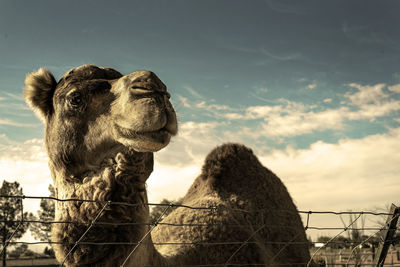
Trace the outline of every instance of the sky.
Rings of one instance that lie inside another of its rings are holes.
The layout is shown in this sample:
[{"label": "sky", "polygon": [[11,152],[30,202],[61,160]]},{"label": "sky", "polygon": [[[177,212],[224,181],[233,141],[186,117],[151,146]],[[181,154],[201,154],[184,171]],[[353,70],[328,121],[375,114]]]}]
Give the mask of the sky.
[{"label": "sky", "polygon": [[[82,1],[26,1],[4,0],[0,5],[0,180],[19,181],[26,195],[45,196],[49,194],[47,188],[51,180],[47,165],[47,156],[43,144],[44,127],[22,100],[25,75],[41,67],[47,67],[58,80],[68,69],[84,64],[113,67],[125,75],[141,68],[154,71],[168,87],[179,120],[179,132],[168,147],[155,154],[155,169],[148,181],[149,202],[158,202],[165,198],[172,200],[182,197],[197,175],[208,152],[216,146],[228,142],[239,142],[251,147],[263,164],[279,176],[287,187],[299,210],[329,211],[368,210],[385,209],[391,202],[399,205],[400,177],[400,19],[398,13],[400,2],[392,0],[380,2],[364,0],[309,1],[265,0],[216,0]],[[323,219],[313,217],[313,223],[325,226],[343,226],[339,218]],[[25,206],[34,213],[39,203],[25,200]]]}]

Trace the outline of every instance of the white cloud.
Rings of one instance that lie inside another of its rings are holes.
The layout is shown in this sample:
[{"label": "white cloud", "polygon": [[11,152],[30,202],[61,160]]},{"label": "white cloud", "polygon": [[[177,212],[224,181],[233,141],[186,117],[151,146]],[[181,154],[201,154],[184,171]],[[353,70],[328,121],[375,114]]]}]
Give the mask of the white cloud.
[{"label": "white cloud", "polygon": [[[396,128],[385,134],[372,135],[361,139],[343,139],[334,145],[320,141],[314,143],[307,149],[296,149],[289,147],[283,150],[275,150],[269,153],[264,152],[255,145],[250,145],[262,163],[278,175],[287,187],[299,210],[328,211],[373,210],[377,207],[383,207],[392,202],[399,204],[398,194],[400,187],[398,180],[400,155],[400,128]],[[212,135],[218,135],[218,132],[210,132],[204,145],[198,147],[198,140],[185,139],[186,147],[181,144],[177,147],[171,147],[159,152],[171,157],[186,157],[188,147],[192,150],[190,154],[195,155],[195,159],[182,165],[177,165],[167,161],[156,159],[155,170],[148,181],[149,197],[154,203],[164,198],[173,200],[183,196],[193,181],[200,173],[204,159],[211,149],[224,142],[209,142],[210,139],[218,140]],[[323,216],[313,215],[311,222],[312,226],[330,227],[343,227],[338,216]],[[198,127],[196,123],[191,123],[190,128],[203,130],[207,127]],[[314,237],[323,233],[318,231],[308,233]],[[374,222],[375,218],[371,218],[370,227]],[[240,137],[238,137],[237,142],[241,142]],[[236,132],[230,134],[238,136]]]},{"label": "white cloud", "polygon": [[[259,152],[258,156],[263,164],[279,175],[289,189],[298,206],[302,209],[322,210],[326,209],[333,210],[364,209],[379,206],[398,201],[398,193],[400,186],[398,179],[400,156],[400,128],[396,128],[385,134],[372,135],[361,139],[342,139],[336,144],[331,144],[320,141],[316,142],[306,149],[296,149],[289,147],[284,150],[277,150],[267,153],[263,152],[255,147],[251,147]],[[172,146],[156,154],[156,162],[155,171],[151,177],[154,190],[151,194],[157,199],[161,198],[162,192],[177,198],[180,194],[168,193],[176,190],[178,184],[182,184],[183,188],[178,191],[184,193],[193,180],[200,172],[200,168],[207,154],[217,145],[224,143],[218,141],[217,132],[209,132],[207,137],[203,134],[206,139],[204,144],[199,146],[199,140],[190,138],[178,141],[179,146]],[[181,153],[185,158],[188,154],[187,149],[194,158],[183,165],[179,165],[163,160],[157,160],[159,154],[164,153],[164,157],[179,157]],[[195,122],[188,125],[192,130],[197,129],[203,131],[209,126],[198,126]],[[188,135],[194,132],[188,131]],[[187,142],[184,146],[181,142]]]},{"label": "white cloud", "polygon": [[307,85],[306,89],[310,89],[311,90],[316,88],[317,86],[317,84],[314,80],[314,82],[308,85]]},{"label": "white cloud", "polygon": [[156,154],[156,160],[161,164],[180,166],[185,166],[195,164],[200,164],[204,154],[208,152],[210,147],[213,147],[224,142],[223,138],[218,134],[217,127],[221,126],[223,123],[211,122],[204,123],[206,122],[197,123],[192,121],[180,123],[178,135],[172,139],[170,144],[167,147]]},{"label": "white cloud", "polygon": [[357,120],[368,119],[373,121],[377,118],[387,115],[400,110],[400,101],[394,100],[390,100],[390,101],[379,103],[381,104],[366,104],[362,105],[358,111],[350,111],[345,113],[344,115],[347,119],[352,120]]},{"label": "white cloud", "polygon": [[206,101],[200,101],[202,102],[198,102],[195,106],[200,109],[211,110],[221,111],[224,110],[231,110],[231,108],[226,105],[209,104],[208,105]]},{"label": "white cloud", "polygon": [[18,100],[23,102],[24,101],[23,98],[22,93],[20,94],[16,94],[5,92],[4,93],[4,94],[11,98],[15,100]]},{"label": "white cloud", "polygon": [[[278,138],[308,134],[315,131],[334,130],[344,129],[346,121],[367,120],[373,121],[380,117],[386,116],[394,113],[400,110],[400,101],[389,97],[391,95],[383,90],[385,84],[378,84],[374,86],[364,86],[353,83],[348,86],[358,89],[357,92],[347,92],[342,96],[348,101],[342,101],[340,106],[336,108],[327,108],[320,106],[318,110],[316,105],[306,105],[284,99],[280,99],[278,105],[251,106],[241,111],[237,110],[232,112],[232,108],[229,113],[221,113],[221,116],[229,120],[257,120],[262,119],[256,132],[258,137],[267,137]],[[329,98],[322,101],[329,104],[333,100]]]},{"label": "white cloud", "polygon": [[398,180],[400,155],[398,152],[400,148],[400,128],[396,128],[385,134],[372,135],[361,139],[344,139],[335,144],[330,144],[320,141],[313,144],[307,149],[296,150],[290,147],[283,151],[276,150],[270,154],[261,156],[261,161],[279,175],[284,181],[301,209],[310,209],[319,210],[328,208],[335,210],[362,209],[385,205],[390,202],[398,202],[398,193],[400,186]]},{"label": "white cloud", "polygon": [[21,123],[7,119],[0,119],[0,125],[14,126],[17,127],[33,127],[38,126],[37,124],[35,125],[36,124]]},{"label": "white cloud", "polygon": [[178,99],[180,103],[182,103],[184,107],[189,108],[192,106],[190,105],[187,98],[182,96],[178,95]]},{"label": "white cloud", "polygon": [[320,112],[308,112],[296,111],[292,112],[287,115],[275,114],[266,118],[264,123],[260,124],[263,130],[262,134],[267,137],[296,136],[313,132],[313,131],[334,130],[343,129],[343,118],[342,113],[335,110],[330,109]]},{"label": "white cloud", "polygon": [[[287,187],[299,209],[304,210],[364,210],[385,205],[391,202],[398,202],[398,194],[400,187],[398,180],[400,153],[400,128],[396,128],[385,134],[372,135],[361,139],[342,139],[336,144],[330,144],[320,141],[316,142],[306,149],[296,149],[289,147],[283,150],[275,150],[269,153],[263,152],[254,144],[249,146],[255,150],[261,162],[279,176]],[[180,133],[167,148],[155,154],[155,166],[154,171],[148,181],[149,200],[155,204],[165,198],[173,200],[183,196],[193,181],[200,173],[203,162],[206,156],[215,146],[229,141],[244,142],[238,134],[230,132],[231,138],[226,138],[229,134],[223,134],[219,128],[224,125],[217,123],[204,123],[189,122],[181,124]],[[4,136],[0,134],[0,170],[3,179],[19,181],[23,187],[25,194],[39,196],[48,195],[47,187],[51,180],[47,164],[47,158],[43,144],[43,140],[34,139],[21,143],[11,141]],[[35,204],[25,199],[26,210],[33,211],[38,210],[38,200]],[[313,225],[320,223],[324,226],[332,222],[313,217]],[[340,220],[334,226],[341,226]]]},{"label": "white cloud", "polygon": [[[0,135],[0,174],[1,172],[0,183],[4,180],[11,182],[16,181],[20,183],[23,189],[24,195],[39,196],[49,196],[48,185],[52,182],[50,172],[47,163],[47,157],[43,143],[43,140],[35,139],[29,140],[22,143],[11,141],[4,135]],[[39,207],[39,200],[25,199],[24,202],[25,210],[35,213]]]},{"label": "white cloud", "polygon": [[204,98],[192,87],[187,86],[185,87],[184,87],[187,91],[195,97],[197,98],[201,98],[199,99]]},{"label": "white cloud", "polygon": [[164,198],[172,201],[184,196],[195,178],[200,174],[201,164],[191,164],[184,166],[179,166],[159,164],[156,159],[156,161],[153,172],[147,181],[148,197],[150,203],[157,203],[161,202]]},{"label": "white cloud", "polygon": [[389,86],[388,88],[389,90],[395,93],[396,93],[400,94],[400,84],[395,84],[397,85]]},{"label": "white cloud", "polygon": [[387,98],[389,95],[383,91],[385,84],[378,84],[374,86],[364,86],[354,83],[352,83],[348,86],[358,89],[358,92],[354,93],[348,92],[343,96],[350,100],[352,105],[358,106],[362,106],[364,105],[373,103],[374,104],[380,103],[383,99]]},{"label": "white cloud", "polygon": [[31,109],[26,105],[28,104],[22,103],[6,103],[2,102],[1,104],[0,102],[0,107],[9,109],[18,110],[27,111],[31,111]]}]

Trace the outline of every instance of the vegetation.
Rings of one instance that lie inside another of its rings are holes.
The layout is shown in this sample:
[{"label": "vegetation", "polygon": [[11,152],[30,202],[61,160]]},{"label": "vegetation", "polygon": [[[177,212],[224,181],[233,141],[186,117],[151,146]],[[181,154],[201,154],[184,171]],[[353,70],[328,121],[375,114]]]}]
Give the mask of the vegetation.
[{"label": "vegetation", "polygon": [[[25,222],[23,223],[21,222],[23,218],[32,218],[32,214],[27,212],[23,212],[23,200],[19,198],[0,198],[0,221],[2,225],[0,231],[0,237],[2,244],[2,258],[3,266],[6,266],[6,259],[8,243],[11,239],[17,239],[21,237],[27,231],[29,224]],[[19,196],[23,195],[23,191],[18,182],[11,182],[3,181],[2,185],[0,189],[0,195],[8,195]]]},{"label": "vegetation", "polygon": [[[54,220],[55,214],[55,205],[54,200],[48,199],[42,199],[40,202],[40,211],[39,209],[37,213],[38,215],[38,220],[42,222],[50,222]],[[37,239],[41,241],[49,241],[50,239],[51,224],[47,223],[35,223],[30,226],[30,230],[33,236]],[[54,187],[51,185],[49,185],[48,189],[50,193],[50,197],[54,197],[55,196]]]},{"label": "vegetation", "polygon": [[27,244],[21,244],[17,246],[13,250],[8,253],[7,257],[12,258],[29,257],[31,257],[37,255],[36,253],[29,249]]},{"label": "vegetation", "polygon": [[[48,199],[42,199],[40,202],[40,208],[37,213],[38,215],[38,220],[42,222],[49,222],[54,221],[55,215],[55,204],[54,200]],[[48,223],[34,223],[30,225],[30,230],[33,236],[37,239],[41,241],[50,241],[51,227],[52,224]],[[53,186],[49,185],[48,189],[50,193],[50,197],[55,197],[55,191]],[[46,247],[45,254],[50,255],[54,255],[53,249],[51,247],[49,248]]]},{"label": "vegetation", "polygon": [[[164,217],[171,213],[173,210],[177,208],[176,206],[170,207],[169,207],[166,205],[156,205],[158,206],[154,206],[151,210],[150,217],[150,223],[154,224],[155,223],[162,220],[159,219],[161,218],[159,217]],[[183,198],[181,198],[176,201],[173,201],[175,202],[165,199],[164,199],[159,203],[162,204],[168,204],[172,203],[178,205],[180,205],[182,202]]]}]

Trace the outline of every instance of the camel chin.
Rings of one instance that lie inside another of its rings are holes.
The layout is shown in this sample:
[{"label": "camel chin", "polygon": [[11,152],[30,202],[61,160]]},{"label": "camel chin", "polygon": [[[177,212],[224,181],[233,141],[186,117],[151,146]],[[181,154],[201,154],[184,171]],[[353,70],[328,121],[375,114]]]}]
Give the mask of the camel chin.
[{"label": "camel chin", "polygon": [[118,135],[117,140],[125,146],[133,149],[138,152],[155,152],[160,150],[168,145],[170,141],[172,134],[165,129],[161,129],[156,131],[139,133],[118,127]]}]

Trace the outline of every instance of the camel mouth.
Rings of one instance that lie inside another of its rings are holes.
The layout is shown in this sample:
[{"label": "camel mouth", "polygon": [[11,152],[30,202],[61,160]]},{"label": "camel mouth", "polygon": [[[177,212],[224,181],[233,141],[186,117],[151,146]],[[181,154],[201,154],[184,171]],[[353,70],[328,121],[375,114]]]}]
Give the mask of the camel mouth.
[{"label": "camel mouth", "polygon": [[121,126],[117,124],[115,124],[115,128],[117,131],[118,135],[125,139],[134,141],[136,140],[141,141],[145,141],[153,143],[160,143],[164,144],[168,143],[171,137],[171,136],[175,134],[173,131],[171,131],[167,125],[159,129],[151,131],[138,131],[133,129],[129,129]]},{"label": "camel mouth", "polygon": [[157,95],[167,96],[168,99],[170,99],[170,95],[167,91],[166,88],[161,87],[158,85],[154,83],[142,82],[136,82],[130,86],[130,94],[136,97],[154,97],[152,96],[159,94]]}]

